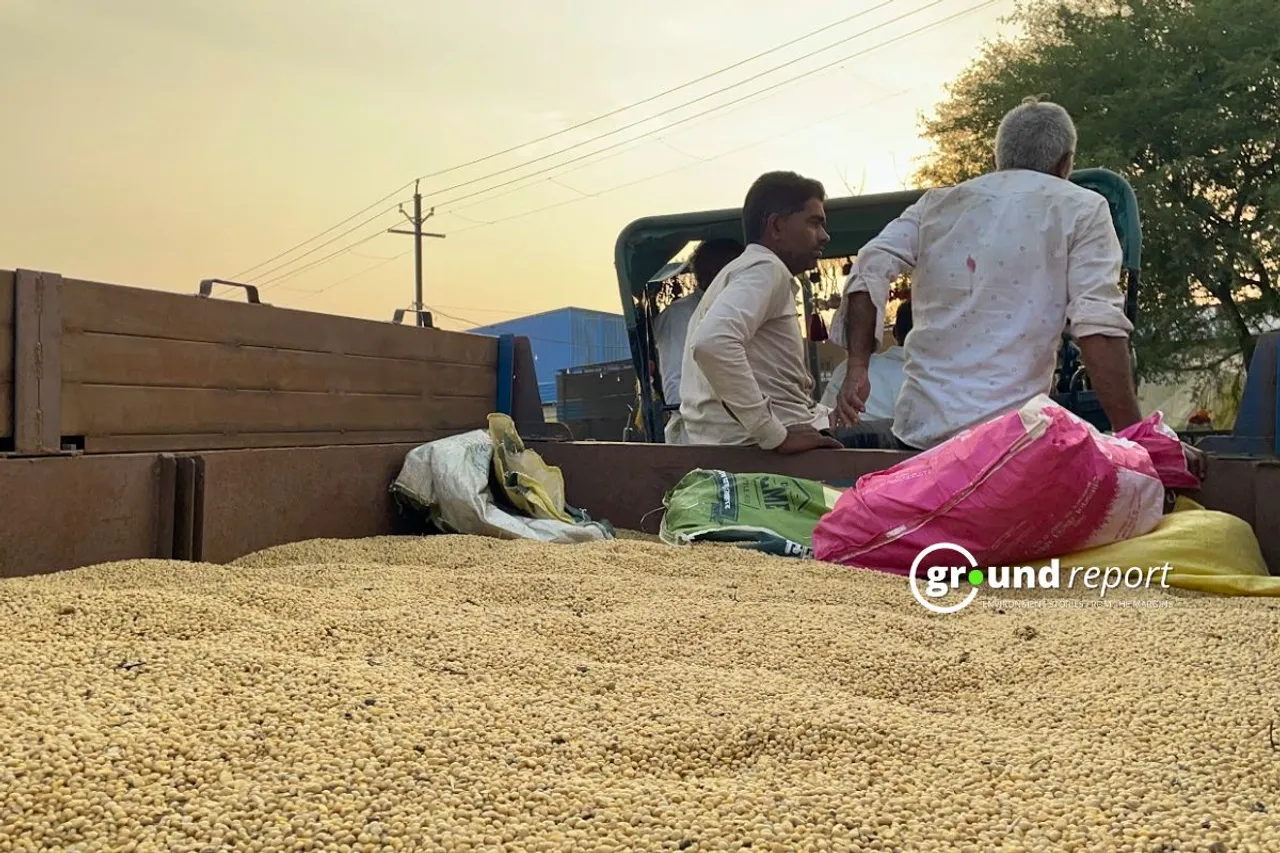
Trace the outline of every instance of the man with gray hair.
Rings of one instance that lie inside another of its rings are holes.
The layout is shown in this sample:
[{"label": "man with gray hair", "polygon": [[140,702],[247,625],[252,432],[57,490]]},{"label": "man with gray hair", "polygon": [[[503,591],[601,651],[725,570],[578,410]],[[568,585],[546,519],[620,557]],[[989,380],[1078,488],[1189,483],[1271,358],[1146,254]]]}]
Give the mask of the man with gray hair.
[{"label": "man with gray hair", "polygon": [[891,282],[910,271],[914,327],[906,338],[903,384],[894,409],[889,444],[908,449],[926,450],[973,426],[1017,408],[1051,388],[1062,332],[1067,328],[1079,347],[1093,387],[1114,431],[1141,420],[1131,374],[1128,340],[1133,328],[1125,313],[1121,283],[1122,251],[1105,198],[1070,181],[1077,139],[1073,121],[1062,106],[1029,98],[1002,118],[995,140],[995,171],[952,187],[930,189],[859,252],[832,327],[832,341],[848,349],[848,364],[831,427],[846,446],[883,446],[884,423],[861,421],[869,391],[868,363],[879,341]]}]

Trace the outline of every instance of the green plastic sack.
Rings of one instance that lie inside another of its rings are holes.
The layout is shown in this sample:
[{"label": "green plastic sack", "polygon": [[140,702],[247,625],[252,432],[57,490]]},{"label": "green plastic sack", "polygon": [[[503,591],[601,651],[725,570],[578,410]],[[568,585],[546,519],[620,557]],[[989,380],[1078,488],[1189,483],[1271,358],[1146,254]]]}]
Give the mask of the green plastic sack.
[{"label": "green plastic sack", "polygon": [[697,541],[726,542],[780,556],[812,558],[812,533],[819,519],[833,507],[841,492],[815,481],[773,474],[735,474],[720,470],[694,469],[664,496],[664,512],[659,531],[659,538],[667,544],[682,545]]}]

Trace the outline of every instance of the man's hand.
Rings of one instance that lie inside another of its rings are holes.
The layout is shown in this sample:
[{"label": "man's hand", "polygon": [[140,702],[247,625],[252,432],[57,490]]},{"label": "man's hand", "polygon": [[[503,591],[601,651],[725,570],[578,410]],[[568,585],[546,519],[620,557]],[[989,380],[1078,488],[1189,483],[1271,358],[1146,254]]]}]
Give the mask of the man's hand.
[{"label": "man's hand", "polygon": [[1200,480],[1203,481],[1207,474],[1207,457],[1203,452],[1188,444],[1183,443],[1182,446],[1188,469],[1193,474]]},{"label": "man's hand", "polygon": [[837,406],[831,417],[831,425],[832,429],[842,426],[852,426],[860,422],[861,414],[865,409],[866,402],[870,394],[868,367],[849,364],[837,398]]},{"label": "man's hand", "polygon": [[843,444],[834,438],[826,436],[812,426],[807,424],[788,427],[786,439],[773,450],[779,453],[789,455],[822,448],[843,449]]}]

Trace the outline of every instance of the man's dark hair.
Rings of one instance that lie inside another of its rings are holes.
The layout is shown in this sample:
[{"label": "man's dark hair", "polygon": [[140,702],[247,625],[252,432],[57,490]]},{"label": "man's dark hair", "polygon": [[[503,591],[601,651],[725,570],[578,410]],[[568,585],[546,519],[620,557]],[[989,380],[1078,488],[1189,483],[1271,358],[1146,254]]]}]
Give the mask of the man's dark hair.
[{"label": "man's dark hair", "polygon": [[911,330],[913,325],[911,304],[910,301],[904,301],[899,307],[896,314],[894,326],[894,335],[899,345],[903,345],[908,334]]},{"label": "man's dark hair", "polygon": [[743,208],[743,220],[744,236],[748,243],[758,243],[763,237],[768,219],[770,215],[786,216],[801,211],[812,198],[825,203],[825,189],[821,182],[789,171],[777,171],[761,175],[749,189]]},{"label": "man's dark hair", "polygon": [[735,239],[727,238],[718,238],[702,242],[694,252],[690,260],[690,265],[698,285],[704,288],[710,285],[718,271],[744,251],[744,245]]}]

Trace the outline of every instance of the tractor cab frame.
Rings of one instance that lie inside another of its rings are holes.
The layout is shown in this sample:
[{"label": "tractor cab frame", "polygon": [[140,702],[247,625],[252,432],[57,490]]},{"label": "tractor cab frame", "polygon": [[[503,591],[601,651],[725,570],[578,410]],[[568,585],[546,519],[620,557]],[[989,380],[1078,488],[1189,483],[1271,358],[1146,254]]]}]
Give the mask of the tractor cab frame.
[{"label": "tractor cab frame", "polygon": [[[665,414],[672,409],[662,399],[652,325],[658,311],[657,297],[668,280],[684,271],[684,264],[674,260],[688,244],[719,238],[744,239],[740,207],[642,218],[625,227],[615,244],[615,264],[633,364],[639,381],[640,433],[644,441],[662,443]],[[865,244],[925,193],[923,189],[898,192],[831,199],[825,204],[831,240],[824,254],[826,258],[854,257]],[[1123,279],[1118,284],[1126,290],[1125,314],[1137,326],[1139,273],[1141,262],[1141,226],[1136,197],[1130,185],[1119,174],[1094,167],[1073,172],[1069,180],[1106,197],[1123,252]],[[1110,427],[1090,387],[1076,348],[1065,335],[1051,397],[1104,431]],[[805,315],[816,313],[810,280],[800,277]],[[809,361],[817,393],[821,386],[814,340],[809,339]]]}]

